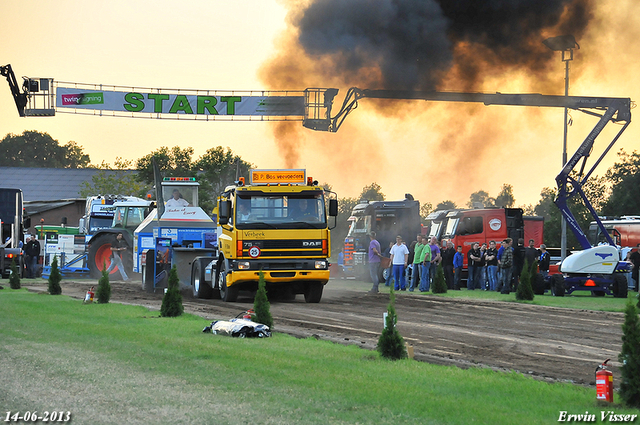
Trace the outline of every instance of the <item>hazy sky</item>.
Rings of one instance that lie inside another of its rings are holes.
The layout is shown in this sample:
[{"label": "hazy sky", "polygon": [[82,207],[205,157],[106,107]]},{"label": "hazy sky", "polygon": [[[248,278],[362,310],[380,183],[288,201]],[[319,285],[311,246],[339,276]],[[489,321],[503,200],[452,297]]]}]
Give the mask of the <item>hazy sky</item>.
[{"label": "hazy sky", "polygon": [[[100,117],[64,114],[46,118],[19,118],[6,82],[0,83],[0,136],[31,130],[46,132],[62,144],[75,140],[96,164],[119,157],[134,160],[162,146],[194,147],[196,157],[221,144],[260,168],[304,167],[314,179],[331,184],[340,196],[356,196],[364,185],[376,181],[389,199],[401,199],[406,192],[433,204],[449,198],[463,206],[473,191],[484,190],[494,197],[505,182],[513,185],[517,205],[537,203],[542,187],[555,187],[554,178],[561,168],[563,109],[551,109],[416,102],[398,102],[385,108],[365,98],[336,134],[313,132],[296,123],[295,132],[278,141],[274,122],[200,122]],[[218,1],[60,1],[0,0],[0,64],[11,64],[17,76],[50,77],[58,81],[106,84],[138,87],[237,90],[265,89],[298,90],[314,86],[339,88],[338,105],[350,84],[366,88],[367,80],[317,75],[326,57],[319,53],[300,54],[292,44],[295,33],[293,24],[299,16],[301,1],[279,2],[268,0]],[[640,98],[637,63],[640,56],[640,2],[633,0],[592,2],[590,22],[577,42],[581,45],[571,65],[571,94]],[[479,71],[490,70],[474,88],[485,92],[563,94],[564,65],[558,52],[544,79],[531,71],[532,63],[491,70],[491,61],[484,57]],[[574,110],[569,131],[569,157],[597,120]],[[459,68],[446,69],[437,89],[463,92],[468,89]],[[638,149],[639,125],[632,123],[615,148]],[[602,175],[617,157],[612,151],[596,173]],[[285,79],[270,78],[279,65],[289,73]],[[594,152],[609,142],[612,132],[608,130]],[[453,60],[464,54],[464,44],[457,45]],[[528,38],[536,45],[552,33]],[[287,81],[288,87],[274,86],[274,81]],[[360,0],[353,5],[367,4]]]}]

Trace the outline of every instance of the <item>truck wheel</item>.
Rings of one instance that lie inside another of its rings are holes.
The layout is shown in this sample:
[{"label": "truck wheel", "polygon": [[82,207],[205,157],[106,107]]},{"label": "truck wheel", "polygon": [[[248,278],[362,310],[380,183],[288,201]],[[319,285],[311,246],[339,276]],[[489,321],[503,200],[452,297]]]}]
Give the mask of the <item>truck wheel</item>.
[{"label": "truck wheel", "polygon": [[193,297],[198,298],[208,299],[212,297],[212,288],[206,283],[205,278],[205,270],[202,263],[199,258],[196,258],[192,264],[191,283],[193,291]]},{"label": "truck wheel", "polygon": [[224,261],[222,261],[219,268],[218,275],[218,286],[220,294],[221,299],[226,302],[236,302],[238,295],[238,291],[237,286],[233,286],[229,287],[226,282],[226,267]]},{"label": "truck wheel", "polygon": [[[111,262],[111,243],[113,239],[112,235],[103,234],[98,236],[91,244],[88,255],[88,266],[91,278],[100,278],[104,266],[108,267]],[[111,273],[115,273],[114,269]]]},{"label": "truck wheel", "polygon": [[612,290],[614,297],[619,298],[627,298],[628,292],[628,284],[627,280],[625,276],[620,274],[614,274],[613,279],[613,286]]},{"label": "truck wheel", "polygon": [[324,286],[322,283],[317,282],[313,282],[307,284],[305,288],[304,297],[306,303],[319,303],[322,297],[323,290]]},{"label": "truck wheel", "polygon": [[391,273],[391,268],[385,268],[387,269],[383,269],[381,275],[382,278],[381,278],[380,282],[386,282],[387,277],[388,278]]},{"label": "truck wheel", "polygon": [[552,295],[554,296],[563,297],[565,294],[564,277],[560,274],[553,274],[551,280],[551,287]]},{"label": "truck wheel", "polygon": [[534,282],[533,289],[535,295],[544,295],[545,289],[545,281],[543,275],[539,273],[536,273]]}]

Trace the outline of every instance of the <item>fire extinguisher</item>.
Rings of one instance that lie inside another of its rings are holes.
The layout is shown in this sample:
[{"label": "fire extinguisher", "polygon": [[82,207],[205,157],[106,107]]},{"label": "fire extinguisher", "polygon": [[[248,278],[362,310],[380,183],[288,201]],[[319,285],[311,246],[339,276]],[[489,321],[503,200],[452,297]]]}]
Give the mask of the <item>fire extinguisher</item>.
[{"label": "fire extinguisher", "polygon": [[611,359],[606,359],[602,364],[597,366],[595,374],[596,376],[596,384],[597,400],[601,400],[609,402],[613,402],[613,375],[611,371],[607,370],[606,364]]},{"label": "fire extinguisher", "polygon": [[86,293],[84,301],[85,303],[89,303],[93,302],[95,293],[94,294],[94,289],[93,285],[87,293]]}]

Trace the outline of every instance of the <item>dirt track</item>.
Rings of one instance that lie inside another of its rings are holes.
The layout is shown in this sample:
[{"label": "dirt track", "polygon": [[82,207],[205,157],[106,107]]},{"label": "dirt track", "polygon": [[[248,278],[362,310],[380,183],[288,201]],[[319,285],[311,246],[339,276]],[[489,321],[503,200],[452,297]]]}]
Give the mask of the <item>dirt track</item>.
[{"label": "dirt track", "polygon": [[[597,364],[608,358],[612,359],[613,373],[619,377],[617,357],[621,349],[623,314],[617,313],[564,309],[495,301],[475,301],[427,296],[400,292],[397,298],[398,329],[406,341],[414,347],[415,359],[437,364],[465,367],[481,366],[502,370],[513,370],[549,381],[568,381],[583,385],[595,385],[594,371]],[[382,317],[389,300],[388,294],[372,295],[365,293],[370,284],[355,281],[331,280],[326,287],[320,304],[306,304],[300,294],[294,301],[272,301],[271,310],[277,331],[300,337],[313,337],[345,344],[354,344],[366,349],[374,349],[383,325]],[[186,311],[204,317],[203,326],[214,320],[231,318],[254,305],[251,298],[241,296],[237,303],[225,303],[219,300],[205,300],[195,299],[185,292],[184,305]],[[159,310],[162,294],[149,294],[142,291],[139,284],[113,282],[111,301],[147,306]],[[63,294],[82,299],[88,288],[96,281],[62,281]],[[35,284],[25,280],[22,287],[46,292],[46,282]]]}]

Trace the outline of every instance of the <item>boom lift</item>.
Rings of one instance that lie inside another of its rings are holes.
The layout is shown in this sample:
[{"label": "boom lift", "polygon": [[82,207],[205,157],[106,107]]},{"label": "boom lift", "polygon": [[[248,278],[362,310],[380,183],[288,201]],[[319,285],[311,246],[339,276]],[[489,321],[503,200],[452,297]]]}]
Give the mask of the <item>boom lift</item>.
[{"label": "boom lift", "polygon": [[[588,290],[599,295],[609,294],[618,297],[626,297],[628,289],[624,273],[629,270],[629,263],[620,260],[619,252],[613,241],[606,231],[595,210],[584,193],[583,186],[597,166],[613,146],[631,122],[631,98],[544,95],[538,94],[496,94],[452,92],[386,90],[363,90],[356,87],[349,89],[341,108],[335,116],[331,117],[331,103],[337,93],[337,89],[314,89],[313,98],[318,99],[324,97],[324,102],[315,104],[313,110],[307,113],[303,125],[310,129],[337,132],[347,115],[356,108],[360,99],[365,98],[407,100],[413,99],[431,101],[464,102],[482,103],[486,105],[503,105],[571,108],[598,117],[598,122],[556,178],[558,192],[555,203],[584,250],[566,257],[559,266],[559,273],[551,275],[551,288],[553,293],[560,296],[578,290]],[[592,246],[567,205],[567,200],[577,195],[580,196],[602,233],[606,235],[609,245]],[[588,158],[591,154],[595,141],[609,121],[624,124],[588,172],[584,172]],[[581,162],[577,177],[573,172]]]}]

